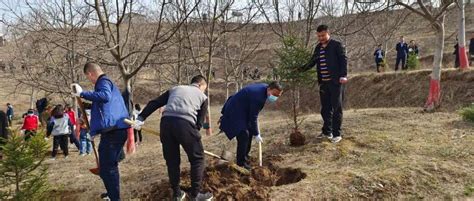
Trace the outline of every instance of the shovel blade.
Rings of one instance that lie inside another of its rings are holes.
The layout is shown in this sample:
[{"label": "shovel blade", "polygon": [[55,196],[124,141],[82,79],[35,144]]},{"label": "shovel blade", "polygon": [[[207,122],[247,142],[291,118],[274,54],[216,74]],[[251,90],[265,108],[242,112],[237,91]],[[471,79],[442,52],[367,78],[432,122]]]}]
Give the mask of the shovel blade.
[{"label": "shovel blade", "polygon": [[92,174],[99,175],[99,173],[100,169],[98,167],[96,168],[89,169],[89,170]]}]

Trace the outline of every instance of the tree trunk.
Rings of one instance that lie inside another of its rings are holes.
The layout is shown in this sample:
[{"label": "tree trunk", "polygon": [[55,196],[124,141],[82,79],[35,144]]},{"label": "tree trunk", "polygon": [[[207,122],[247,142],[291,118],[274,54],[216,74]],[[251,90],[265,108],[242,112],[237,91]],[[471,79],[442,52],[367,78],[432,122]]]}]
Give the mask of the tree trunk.
[{"label": "tree trunk", "polygon": [[132,106],[133,100],[132,79],[127,77],[128,76],[123,76],[124,85],[125,87],[125,91],[123,92],[124,100],[126,107],[129,113],[129,115],[131,115],[133,111],[133,104]]},{"label": "tree trunk", "polygon": [[460,65],[460,69],[463,70],[467,70],[468,66],[468,59],[465,46],[466,42],[465,43],[466,39],[465,20],[465,9],[464,0],[459,0],[459,10],[460,8],[459,16],[459,20],[458,39],[458,48]]},{"label": "tree trunk", "polygon": [[429,95],[426,103],[424,108],[428,111],[431,111],[438,107],[440,103],[441,86],[440,85],[441,69],[443,57],[444,45],[444,39],[445,33],[444,22],[445,16],[443,15],[438,22],[434,24],[436,31],[436,49],[433,62],[433,70],[431,75]]},{"label": "tree trunk", "polygon": [[35,99],[36,91],[34,87],[35,86],[32,86],[30,98],[30,105],[29,109],[34,109],[35,107]]}]

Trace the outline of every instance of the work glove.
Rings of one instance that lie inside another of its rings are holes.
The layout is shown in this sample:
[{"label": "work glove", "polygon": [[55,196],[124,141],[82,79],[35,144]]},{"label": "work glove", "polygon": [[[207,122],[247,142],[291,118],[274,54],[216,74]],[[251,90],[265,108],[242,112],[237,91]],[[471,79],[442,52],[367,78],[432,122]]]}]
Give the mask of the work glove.
[{"label": "work glove", "polygon": [[21,129],[20,132],[21,135],[24,135],[25,133],[25,129]]},{"label": "work glove", "polygon": [[141,130],[141,128],[144,124],[144,122],[140,120],[135,120],[134,125],[133,123],[132,128],[134,128],[136,130]]},{"label": "work glove", "polygon": [[263,139],[259,133],[256,137],[255,135],[255,138],[256,142],[261,143],[263,143]]},{"label": "work glove", "polygon": [[48,137],[44,137],[45,142],[46,141],[49,141],[49,138]]},{"label": "work glove", "polygon": [[75,83],[73,84],[71,84],[71,88],[72,92],[71,94],[75,96],[80,97],[80,96],[83,91],[82,87],[79,84]]}]

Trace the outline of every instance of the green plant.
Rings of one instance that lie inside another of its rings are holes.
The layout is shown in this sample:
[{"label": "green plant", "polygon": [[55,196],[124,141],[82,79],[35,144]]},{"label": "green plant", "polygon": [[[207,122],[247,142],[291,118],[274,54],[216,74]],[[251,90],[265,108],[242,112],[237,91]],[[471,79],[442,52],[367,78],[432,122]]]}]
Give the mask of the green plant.
[{"label": "green plant", "polygon": [[300,108],[300,89],[305,86],[311,85],[314,81],[316,77],[315,70],[301,71],[300,68],[304,66],[311,56],[311,52],[306,48],[304,46],[299,38],[292,36],[288,36],[283,39],[281,47],[275,51],[279,59],[277,68],[275,70],[275,74],[279,77],[282,82],[286,84],[285,91],[290,94],[291,106],[289,113],[290,114],[295,132],[297,132],[303,120],[300,118],[301,114]]},{"label": "green plant", "polygon": [[474,104],[471,104],[471,105],[460,110],[460,114],[463,118],[464,120],[474,122]]},{"label": "green plant", "polygon": [[45,136],[39,133],[28,141],[25,141],[21,136],[13,134],[9,139],[2,139],[6,143],[0,147],[4,158],[0,162],[0,173],[1,177],[0,184],[0,200],[39,200],[44,199],[48,189],[47,178],[47,168],[42,164],[46,157],[46,153],[48,149],[48,143],[43,138]]},{"label": "green plant", "polygon": [[419,68],[420,64],[420,63],[416,54],[414,53],[410,53],[408,54],[407,63],[407,67],[412,70],[417,69]]}]

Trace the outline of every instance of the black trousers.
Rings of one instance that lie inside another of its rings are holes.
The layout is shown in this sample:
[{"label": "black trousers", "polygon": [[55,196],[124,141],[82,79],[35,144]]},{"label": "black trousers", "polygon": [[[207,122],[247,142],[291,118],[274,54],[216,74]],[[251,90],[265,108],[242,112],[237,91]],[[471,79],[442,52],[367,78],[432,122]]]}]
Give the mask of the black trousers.
[{"label": "black trousers", "polygon": [[54,136],[53,139],[53,144],[52,157],[56,157],[58,149],[59,146],[63,152],[65,156],[68,156],[68,142],[69,136],[67,135],[60,135],[58,136]]},{"label": "black trousers", "polygon": [[25,141],[29,141],[27,140],[31,139],[31,137],[35,136],[37,132],[36,130],[25,130],[25,134],[24,137]]},{"label": "black trousers", "polygon": [[395,70],[396,72],[399,68],[399,67],[400,61],[402,65],[401,68],[402,69],[404,70],[407,69],[406,62],[407,57],[406,55],[404,56],[397,56],[396,61]]},{"label": "black trousers", "polygon": [[142,136],[142,130],[135,130],[134,128],[134,134],[135,142],[142,142],[143,137]]},{"label": "black trousers", "polygon": [[160,125],[160,139],[162,143],[163,154],[166,161],[168,172],[169,180],[175,196],[179,195],[181,191],[179,186],[180,180],[180,145],[182,146],[188,157],[191,167],[191,191],[190,193],[192,197],[196,197],[200,190],[205,167],[204,158],[204,151],[201,139],[201,135],[194,125],[190,122],[181,118],[175,117],[162,117]]},{"label": "black trousers", "polygon": [[343,96],[344,92],[343,85],[339,84],[336,84],[331,81],[325,82],[320,83],[320,90],[321,110],[321,114],[324,122],[322,130],[324,134],[328,135],[332,133],[333,137],[337,137],[341,135],[341,127],[343,114],[342,109]]},{"label": "black trousers", "polygon": [[250,160],[249,154],[251,149],[252,137],[247,130],[245,130],[240,133],[240,134],[236,136],[237,142],[237,155],[236,157],[237,161],[237,165],[242,166],[244,166],[244,164],[249,164],[249,160]]}]

